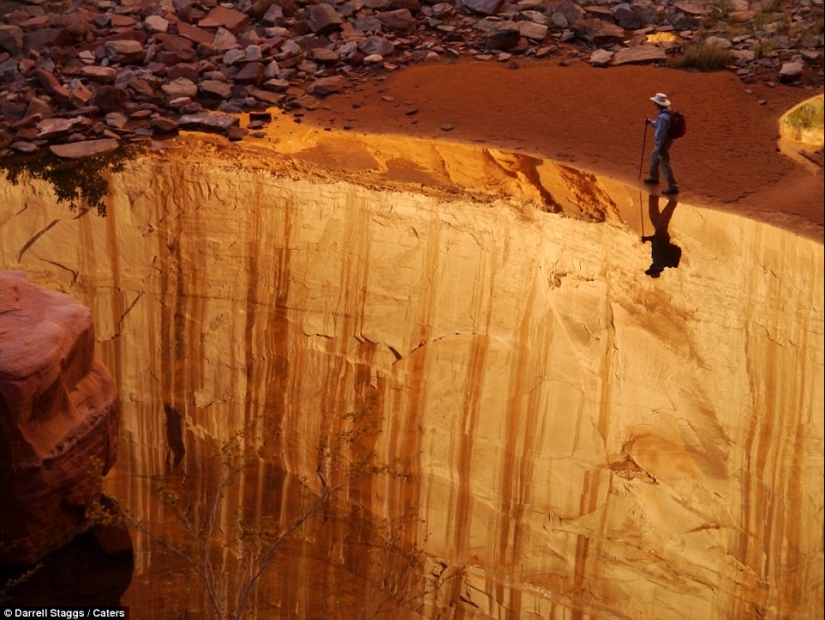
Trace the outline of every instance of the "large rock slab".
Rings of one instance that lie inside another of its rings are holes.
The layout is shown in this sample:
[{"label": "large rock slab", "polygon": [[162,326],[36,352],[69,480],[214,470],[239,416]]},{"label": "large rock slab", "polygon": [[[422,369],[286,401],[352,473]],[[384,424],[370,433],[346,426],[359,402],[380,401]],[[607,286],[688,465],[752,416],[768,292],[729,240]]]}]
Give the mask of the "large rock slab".
[{"label": "large rock slab", "polygon": [[107,369],[94,357],[95,333],[90,309],[68,295],[44,290],[29,283],[23,272],[0,271],[0,563],[24,565],[33,563],[62,546],[91,525],[85,509],[99,499],[102,476],[115,462],[120,413],[115,384]]},{"label": "large rock slab", "polygon": [[86,140],[78,142],[63,144],[56,144],[49,147],[52,153],[58,157],[70,159],[78,159],[113,151],[119,146],[118,140],[107,138],[108,139],[90,140]]},{"label": "large rock slab", "polygon": [[649,45],[635,46],[637,47],[624,48],[618,51],[614,56],[611,63],[612,65],[633,64],[642,64],[658,62],[666,60],[666,54],[664,50],[658,47]]},{"label": "large rock slab", "polygon": [[222,27],[236,34],[251,23],[251,19],[248,15],[233,9],[219,5],[215,7],[209,12],[205,18],[198,23],[199,28],[217,28]]},{"label": "large rock slab", "polygon": [[183,115],[178,120],[178,124],[181,129],[188,130],[224,133],[230,128],[239,124],[239,120],[237,117],[225,114],[202,112],[202,113]]}]

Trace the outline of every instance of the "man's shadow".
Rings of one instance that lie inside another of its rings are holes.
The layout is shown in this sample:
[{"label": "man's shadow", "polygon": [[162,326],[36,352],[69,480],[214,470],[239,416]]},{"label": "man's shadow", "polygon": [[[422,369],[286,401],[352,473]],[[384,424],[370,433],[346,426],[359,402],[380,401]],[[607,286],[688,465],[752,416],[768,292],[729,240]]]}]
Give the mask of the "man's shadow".
[{"label": "man's shadow", "polygon": [[654,234],[640,237],[642,242],[650,241],[652,246],[652,264],[644,273],[653,278],[658,278],[665,268],[678,268],[681,257],[681,248],[670,242],[668,227],[678,201],[672,197],[663,210],[659,211],[659,195],[649,194],[649,214],[650,220],[654,227]]}]

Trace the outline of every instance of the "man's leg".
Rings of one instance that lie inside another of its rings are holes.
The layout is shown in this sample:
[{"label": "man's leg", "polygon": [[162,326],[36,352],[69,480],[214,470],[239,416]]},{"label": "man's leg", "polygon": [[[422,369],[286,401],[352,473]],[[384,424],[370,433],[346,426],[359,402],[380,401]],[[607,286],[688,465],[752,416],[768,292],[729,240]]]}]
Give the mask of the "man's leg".
[{"label": "man's leg", "polygon": [[670,161],[668,145],[665,145],[659,153],[659,160],[663,175],[664,176],[669,188],[678,189],[678,184],[673,171]]},{"label": "man's leg", "polygon": [[654,184],[658,183],[659,179],[660,155],[658,149],[654,149],[651,154],[650,163],[649,176],[644,181],[645,183]]}]

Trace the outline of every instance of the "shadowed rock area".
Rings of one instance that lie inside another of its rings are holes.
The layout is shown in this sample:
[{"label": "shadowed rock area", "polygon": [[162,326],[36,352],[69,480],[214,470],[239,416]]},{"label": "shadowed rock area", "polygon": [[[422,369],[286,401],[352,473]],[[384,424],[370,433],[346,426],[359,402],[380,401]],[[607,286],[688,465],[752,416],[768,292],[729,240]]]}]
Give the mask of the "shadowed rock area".
[{"label": "shadowed rock area", "polygon": [[[197,482],[209,444],[229,437],[251,419],[261,419],[274,442],[275,465],[297,478],[314,476],[318,442],[337,432],[331,420],[368,404],[382,430],[374,446],[382,461],[402,460],[410,474],[353,490],[368,513],[388,519],[413,512],[412,536],[435,562],[463,569],[461,582],[424,602],[420,617],[451,617],[634,618],[727,620],[731,618],[809,618],[823,607],[823,245],[755,221],[682,203],[668,206],[628,186],[556,163],[497,150],[403,138],[344,134],[329,142],[283,141],[278,159],[268,149],[226,147],[222,140],[185,141],[126,163],[122,173],[113,173],[105,218],[61,208],[48,184],[21,177],[17,186],[0,185],[0,201],[14,206],[0,226],[0,267],[26,270],[34,283],[74,294],[93,308],[99,348],[123,395],[124,417],[120,460],[107,481],[107,494],[126,499],[137,514],[161,520],[170,516],[150,501],[149,479],[176,463]],[[257,610],[264,617],[323,617],[321,603],[353,564],[364,581],[382,574],[380,564],[359,564],[365,549],[343,522],[330,533],[288,548],[261,581]],[[169,617],[204,604],[146,540],[137,538],[135,578],[123,601],[142,617]],[[639,239],[665,230],[682,260],[650,279],[651,249]],[[281,491],[274,482],[251,475],[236,492],[253,506],[268,506]],[[319,163],[341,162],[335,173]]]}]

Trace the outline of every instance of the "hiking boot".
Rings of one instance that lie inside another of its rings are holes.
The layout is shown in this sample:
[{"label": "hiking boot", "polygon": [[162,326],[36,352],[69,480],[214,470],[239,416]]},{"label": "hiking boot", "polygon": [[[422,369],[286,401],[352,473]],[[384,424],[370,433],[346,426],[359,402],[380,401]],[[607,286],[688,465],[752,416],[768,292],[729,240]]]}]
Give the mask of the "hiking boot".
[{"label": "hiking boot", "polygon": [[655,185],[659,183],[659,178],[649,177],[645,178],[643,182],[646,184],[650,184]]},{"label": "hiking boot", "polygon": [[667,195],[674,195],[679,193],[679,189],[676,187],[669,187],[662,190],[662,194]]}]

